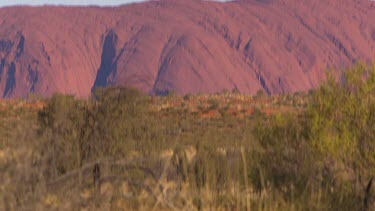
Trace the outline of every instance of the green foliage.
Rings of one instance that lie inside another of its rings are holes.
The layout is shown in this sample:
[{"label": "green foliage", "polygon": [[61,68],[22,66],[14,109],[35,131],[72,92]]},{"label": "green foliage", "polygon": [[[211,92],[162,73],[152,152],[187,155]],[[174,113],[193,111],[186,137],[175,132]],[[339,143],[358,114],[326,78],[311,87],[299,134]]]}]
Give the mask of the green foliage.
[{"label": "green foliage", "polygon": [[69,171],[80,167],[82,164],[98,160],[102,158],[115,158],[126,157],[128,153],[134,150],[143,153],[150,153],[159,149],[163,140],[156,121],[148,119],[148,107],[145,96],[141,95],[138,91],[130,89],[114,88],[110,88],[103,90],[97,90],[94,96],[95,100],[91,101],[85,101],[77,100],[70,96],[56,95],[49,100],[46,107],[39,114],[39,122],[42,136],[45,138],[46,153],[50,155],[50,161],[54,165],[50,170],[56,169],[54,175],[63,174]]},{"label": "green foliage", "polygon": [[[242,107],[244,117],[235,116],[236,103],[227,92],[223,103],[219,95],[210,96],[187,95],[183,97],[148,97],[133,89],[114,87],[96,90],[91,99],[82,101],[71,96],[56,95],[44,101],[45,105],[38,113],[22,106],[25,102],[10,104],[6,107],[0,107],[0,175],[3,180],[0,197],[7,199],[5,210],[21,208],[35,202],[35,208],[39,210],[51,194],[61,200],[75,208],[92,203],[96,206],[108,202],[110,207],[85,207],[106,210],[113,208],[142,209],[161,208],[192,209],[265,210],[363,210],[364,191],[375,170],[375,70],[360,64],[348,70],[339,78],[328,75],[327,80],[320,88],[307,94],[297,93],[266,98],[263,91],[259,91],[252,107]],[[96,163],[100,164],[104,186],[101,192],[94,196],[90,194],[92,183],[91,166]],[[222,115],[213,118],[199,116],[209,109],[217,110]],[[263,109],[277,110],[289,106],[294,109],[290,112],[262,113]],[[272,105],[259,104],[271,100]],[[10,153],[8,149],[13,149],[18,153]],[[154,102],[164,102],[162,107]],[[188,110],[193,103],[196,108]],[[32,152],[25,153],[25,147]],[[179,106],[178,101],[185,103]],[[245,113],[252,110],[252,114]]]},{"label": "green foliage", "polygon": [[147,99],[136,90],[119,88],[107,88],[100,94],[95,94],[94,108],[95,124],[91,139],[96,140],[97,143],[106,143],[108,147],[104,147],[106,155],[117,156],[125,156],[130,149],[140,150],[144,152],[150,152],[150,148],[159,146],[158,141],[163,141],[155,134],[157,131],[157,122],[148,120],[148,105],[146,101]]},{"label": "green foliage", "polygon": [[[254,135],[259,141],[262,150],[255,152],[260,161],[257,165],[260,165],[262,169],[263,179],[269,182],[277,188],[280,188],[286,185],[289,186],[291,185],[304,187],[310,177],[313,177],[315,168],[314,155],[312,154],[310,146],[307,140],[307,133],[305,123],[299,120],[299,117],[294,114],[289,114],[285,115],[276,115],[262,121],[254,128]],[[260,178],[255,178],[255,181],[262,179]],[[258,184],[263,182],[257,181]]]},{"label": "green foliage", "polygon": [[348,166],[352,168],[357,168],[357,165],[365,165],[374,169],[375,153],[375,142],[373,141],[375,137],[375,121],[374,117],[375,113],[375,68],[367,68],[363,65],[359,64],[358,65],[344,72],[341,83],[336,83],[333,77],[329,76],[327,82],[311,95],[311,103],[308,108],[307,113],[309,120],[309,137],[313,145],[322,155],[335,160],[338,164]]},{"label": "green foliage", "polygon": [[338,83],[332,75],[328,75],[327,80],[320,88],[309,94],[309,103],[307,109],[299,114],[288,114],[278,115],[259,121],[253,132],[262,148],[257,155],[261,164],[261,176],[252,178],[257,183],[262,183],[262,179],[281,192],[286,187],[293,187],[295,193],[302,198],[306,192],[313,194],[317,187],[330,191],[326,193],[327,204],[337,203],[337,197],[348,198],[340,204],[335,204],[336,208],[343,207],[355,209],[361,206],[361,196],[363,187],[357,187],[360,183],[364,184],[373,174],[375,166],[375,144],[374,140],[375,132],[375,121],[374,117],[375,107],[375,68],[368,68],[360,64],[343,72],[342,78]]},{"label": "green foliage", "polygon": [[81,129],[85,122],[83,116],[84,110],[84,106],[82,101],[75,100],[73,96],[54,95],[49,101],[47,106],[39,113],[39,120],[41,131],[46,139],[44,153],[48,154],[47,158],[48,162],[51,162],[51,174],[55,175],[59,174],[63,174],[69,170],[80,167],[81,161],[82,145],[84,142],[83,138],[85,135],[85,131]]}]

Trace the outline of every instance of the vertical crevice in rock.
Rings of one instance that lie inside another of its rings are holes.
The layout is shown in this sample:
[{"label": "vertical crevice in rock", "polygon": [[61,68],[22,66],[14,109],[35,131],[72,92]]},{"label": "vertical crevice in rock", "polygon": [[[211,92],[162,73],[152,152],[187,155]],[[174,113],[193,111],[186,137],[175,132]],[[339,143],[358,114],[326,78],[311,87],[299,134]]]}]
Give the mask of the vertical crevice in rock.
[{"label": "vertical crevice in rock", "polygon": [[0,61],[0,83],[2,81],[2,77],[4,70],[5,63],[5,59],[2,58]]},{"label": "vertical crevice in rock", "polygon": [[16,56],[16,58],[19,58],[21,54],[22,54],[24,50],[25,38],[22,33],[18,33],[20,34],[20,38],[19,43],[17,47]]},{"label": "vertical crevice in rock", "polygon": [[43,41],[41,44],[41,50],[44,57],[47,61],[48,65],[51,66],[51,59],[46,49],[45,48]]},{"label": "vertical crevice in rock", "polygon": [[239,50],[241,46],[242,42],[242,32],[238,35],[236,45],[236,50]]},{"label": "vertical crevice in rock", "polygon": [[27,78],[29,83],[30,83],[30,92],[35,92],[35,85],[38,81],[39,76],[38,69],[39,61],[35,60],[28,66],[28,74]]},{"label": "vertical crevice in rock", "polygon": [[15,75],[16,70],[16,66],[14,62],[12,62],[9,67],[8,73],[7,73],[5,89],[3,94],[3,98],[5,98],[9,96],[14,89],[16,84]]},{"label": "vertical crevice in rock", "polygon": [[252,39],[251,39],[245,44],[243,52],[245,56],[247,62],[251,64],[252,63],[255,61],[255,53],[253,48],[252,47]]},{"label": "vertical crevice in rock", "polygon": [[113,31],[110,31],[106,36],[104,41],[101,59],[101,64],[97,72],[96,78],[92,88],[92,92],[93,91],[98,87],[105,87],[111,83],[108,78],[115,70],[116,66],[114,62],[116,56],[116,52],[117,36]]},{"label": "vertical crevice in rock", "polygon": [[259,81],[259,83],[260,83],[262,87],[265,91],[267,94],[268,95],[272,94],[271,93],[270,89],[269,89],[267,84],[263,76],[259,73],[257,73],[257,77]]}]

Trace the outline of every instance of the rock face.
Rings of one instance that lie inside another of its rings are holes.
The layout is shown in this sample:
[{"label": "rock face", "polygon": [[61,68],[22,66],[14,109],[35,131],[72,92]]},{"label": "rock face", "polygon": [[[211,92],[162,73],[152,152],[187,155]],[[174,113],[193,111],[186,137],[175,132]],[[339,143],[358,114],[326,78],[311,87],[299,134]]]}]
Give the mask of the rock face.
[{"label": "rock face", "polygon": [[97,87],[111,85],[119,85],[135,87],[152,94],[163,94],[173,90],[180,94],[202,92],[210,93],[235,88],[244,93],[254,93],[260,89],[272,94],[286,92],[303,91],[316,87],[324,77],[324,68],[329,67],[342,67],[350,65],[358,60],[371,61],[375,59],[375,3],[367,0],[343,0],[337,1],[315,0],[242,0],[224,3],[195,0],[166,0],[134,4],[113,8],[86,7],[12,7],[0,9],[0,98],[23,97],[33,92],[46,96],[59,92],[86,97]]}]

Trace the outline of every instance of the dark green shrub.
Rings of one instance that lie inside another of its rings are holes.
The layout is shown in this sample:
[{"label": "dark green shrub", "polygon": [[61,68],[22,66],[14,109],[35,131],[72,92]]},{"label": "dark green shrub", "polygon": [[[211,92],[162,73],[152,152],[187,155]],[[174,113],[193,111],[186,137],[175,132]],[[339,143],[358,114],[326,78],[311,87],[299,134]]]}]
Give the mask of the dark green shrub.
[{"label": "dark green shrub", "polygon": [[[298,119],[298,116],[291,114],[289,115],[276,115],[260,122],[254,129],[254,135],[259,141],[262,151],[255,152],[259,158],[260,163],[258,165],[262,168],[264,180],[277,188],[281,188],[283,186],[292,184],[295,186],[304,186],[310,178],[313,179],[315,173],[314,160],[314,156],[307,139],[307,131],[304,122]],[[255,178],[255,180],[262,178]],[[255,183],[262,183],[259,181]]]},{"label": "dark green shrub", "polygon": [[255,95],[255,98],[260,99],[262,99],[266,97],[266,94],[264,90],[262,89],[261,89],[257,91]]},{"label": "dark green shrub", "polygon": [[55,95],[47,102],[47,106],[39,113],[39,122],[41,134],[46,139],[45,150],[49,161],[55,170],[58,171],[54,173],[62,174],[73,169],[78,168],[84,163],[95,161],[104,158],[115,158],[126,157],[131,150],[139,152],[149,154],[154,151],[160,150],[163,145],[162,133],[156,121],[148,118],[148,104],[145,97],[135,90],[119,88],[109,88],[107,89],[98,89],[94,95],[94,101],[81,101],[69,96]]},{"label": "dark green shrub", "polygon": [[215,99],[210,99],[208,100],[209,108],[207,109],[211,110],[215,110],[218,109],[220,104],[219,100]]},{"label": "dark green shrub", "polygon": [[81,146],[84,141],[85,131],[83,130],[84,120],[83,116],[84,104],[82,101],[75,100],[73,96],[54,95],[48,102],[46,107],[41,111],[39,113],[38,118],[41,131],[47,141],[44,144],[45,148],[43,152],[46,156],[47,160],[50,164],[51,168],[49,173],[56,176],[59,174],[63,174],[72,169],[80,167],[82,159],[82,150]]},{"label": "dark green shrub", "polygon": [[[300,114],[290,114],[276,115],[258,122],[253,132],[262,149],[256,153],[259,159],[260,171],[264,174],[258,178],[256,175],[252,179],[257,184],[262,178],[273,187],[282,192],[283,187],[293,187],[296,195],[302,197],[307,193],[314,193],[314,188],[319,187],[326,191],[325,202],[331,206],[354,209],[362,206],[360,198],[364,188],[357,185],[368,180],[374,172],[375,164],[375,144],[374,140],[375,136],[375,68],[366,68],[362,65],[358,65],[350,69],[344,71],[340,83],[329,74],[326,82],[317,90],[309,93],[309,101],[308,108]],[[338,197],[342,199],[338,203]]]}]

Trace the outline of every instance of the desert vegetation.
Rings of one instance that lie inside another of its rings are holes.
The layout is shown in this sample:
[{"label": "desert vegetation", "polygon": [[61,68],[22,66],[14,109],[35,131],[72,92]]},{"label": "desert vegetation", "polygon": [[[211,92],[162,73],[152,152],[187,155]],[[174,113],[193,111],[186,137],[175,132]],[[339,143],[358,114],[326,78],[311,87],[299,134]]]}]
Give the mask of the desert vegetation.
[{"label": "desert vegetation", "polygon": [[310,93],[301,93],[267,96],[261,92],[254,96],[243,95],[234,90],[216,94],[191,94],[183,96],[170,95],[165,97],[147,96],[133,89],[114,87],[96,90],[90,99],[83,99],[57,94],[47,99],[36,98],[0,101],[0,209],[8,210],[21,209],[50,209],[127,210],[131,209],[146,210],[346,210],[374,210],[374,188],[371,183],[375,172],[375,68],[357,64],[338,77],[328,74],[326,82]]}]

